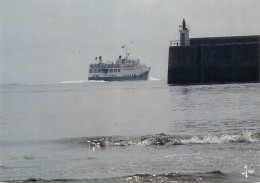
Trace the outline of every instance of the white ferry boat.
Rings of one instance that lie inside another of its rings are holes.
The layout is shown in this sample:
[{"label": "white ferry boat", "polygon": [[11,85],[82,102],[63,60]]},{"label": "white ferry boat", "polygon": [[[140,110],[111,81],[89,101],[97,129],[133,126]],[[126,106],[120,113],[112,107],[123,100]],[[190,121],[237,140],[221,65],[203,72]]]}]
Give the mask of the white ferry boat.
[{"label": "white ferry boat", "polygon": [[146,64],[142,64],[139,59],[128,59],[129,53],[126,53],[126,57],[122,58],[120,55],[114,64],[113,62],[108,63],[104,63],[103,64],[102,59],[101,55],[99,58],[99,62],[97,63],[90,64],[89,72],[88,76],[88,80],[95,80],[114,81],[135,80],[147,80],[148,78],[151,67],[147,67]]}]

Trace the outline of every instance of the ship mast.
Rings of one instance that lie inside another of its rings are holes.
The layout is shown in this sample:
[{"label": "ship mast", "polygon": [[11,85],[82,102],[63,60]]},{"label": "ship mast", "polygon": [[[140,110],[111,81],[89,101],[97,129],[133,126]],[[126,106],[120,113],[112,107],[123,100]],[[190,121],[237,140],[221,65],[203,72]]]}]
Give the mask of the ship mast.
[{"label": "ship mast", "polygon": [[126,51],[126,60],[128,56],[127,49],[128,45],[126,44],[125,43]]},{"label": "ship mast", "polygon": [[125,48],[126,55],[125,57],[127,60],[127,56],[128,57],[130,53],[127,52],[128,45],[126,44],[122,46],[121,47],[121,48]]}]

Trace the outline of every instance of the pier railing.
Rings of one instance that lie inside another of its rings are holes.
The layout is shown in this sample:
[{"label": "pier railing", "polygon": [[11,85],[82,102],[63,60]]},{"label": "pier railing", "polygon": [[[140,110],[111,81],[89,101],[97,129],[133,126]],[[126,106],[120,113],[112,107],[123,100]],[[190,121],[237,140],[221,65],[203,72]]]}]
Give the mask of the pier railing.
[{"label": "pier railing", "polygon": [[[179,31],[182,31],[183,29],[183,25],[179,25]],[[186,29],[184,30],[190,30],[190,25],[186,25]]]},{"label": "pier railing", "polygon": [[181,46],[180,41],[181,40],[174,40],[170,41],[170,46]]}]

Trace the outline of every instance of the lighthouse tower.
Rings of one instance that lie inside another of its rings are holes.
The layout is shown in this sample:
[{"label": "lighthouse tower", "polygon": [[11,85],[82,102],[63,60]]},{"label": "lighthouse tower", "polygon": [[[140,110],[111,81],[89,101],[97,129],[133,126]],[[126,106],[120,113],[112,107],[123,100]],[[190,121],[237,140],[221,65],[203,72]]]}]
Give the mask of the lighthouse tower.
[{"label": "lighthouse tower", "polygon": [[190,28],[188,24],[187,26],[184,18],[182,24],[183,25],[179,25],[180,39],[180,45],[183,46],[190,46],[189,32]]}]

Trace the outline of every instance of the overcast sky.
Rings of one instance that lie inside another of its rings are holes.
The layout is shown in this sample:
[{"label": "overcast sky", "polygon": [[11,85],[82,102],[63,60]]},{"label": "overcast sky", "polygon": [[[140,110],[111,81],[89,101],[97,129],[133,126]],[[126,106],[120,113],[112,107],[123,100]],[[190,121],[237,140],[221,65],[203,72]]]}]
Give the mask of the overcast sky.
[{"label": "overcast sky", "polygon": [[89,65],[96,56],[102,56],[104,60],[114,60],[120,55],[124,55],[125,51],[120,46],[127,44],[134,57],[139,58],[152,68],[150,76],[156,78],[163,79],[167,77],[168,52],[169,40],[179,40],[178,28],[184,17],[190,28],[190,37],[234,36],[247,35],[260,35],[260,0],[0,0],[0,83],[51,83],[65,81],[87,80]]}]

